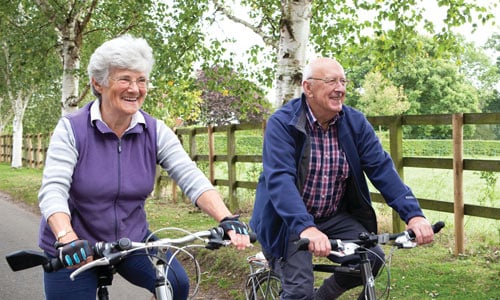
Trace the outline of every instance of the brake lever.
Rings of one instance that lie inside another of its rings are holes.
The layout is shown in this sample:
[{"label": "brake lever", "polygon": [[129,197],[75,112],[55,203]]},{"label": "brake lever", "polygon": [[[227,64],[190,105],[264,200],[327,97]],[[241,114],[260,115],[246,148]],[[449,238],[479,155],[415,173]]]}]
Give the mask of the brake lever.
[{"label": "brake lever", "polygon": [[342,257],[354,254],[356,249],[360,247],[360,246],[354,243],[350,243],[350,242],[345,243],[340,240],[337,240],[337,251],[332,250],[330,253],[331,254],[338,257]]},{"label": "brake lever", "polygon": [[85,271],[98,266],[107,266],[113,264],[114,264],[122,259],[128,251],[124,250],[119,252],[112,253],[109,255],[90,262],[80,267],[70,274],[70,278],[73,282],[75,279],[75,277]]},{"label": "brake lever", "polygon": [[73,282],[75,280],[76,276],[77,276],[83,272],[92,268],[99,266],[106,266],[110,264],[110,260],[106,257],[102,257],[102,258],[95,260],[92,261],[80,267],[70,274],[70,278]]},{"label": "brake lever", "polygon": [[403,249],[413,248],[417,246],[417,243],[412,240],[414,239],[412,239],[407,231],[405,231],[403,235],[401,235],[395,239],[394,244],[396,246],[399,248],[405,248]]}]

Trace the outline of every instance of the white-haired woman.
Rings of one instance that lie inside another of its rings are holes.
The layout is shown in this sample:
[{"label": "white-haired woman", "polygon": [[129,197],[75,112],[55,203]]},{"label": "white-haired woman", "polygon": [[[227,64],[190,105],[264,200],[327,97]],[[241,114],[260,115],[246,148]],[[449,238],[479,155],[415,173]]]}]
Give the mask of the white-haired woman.
[{"label": "white-haired woman", "polygon": [[[152,49],[144,39],[124,35],[105,42],[96,49],[89,61],[88,70],[92,91],[97,98],[74,113],[60,119],[52,136],[47,155],[39,197],[39,204],[42,215],[39,240],[40,247],[49,255],[55,257],[78,257],[64,262],[67,268],[56,272],[44,273],[44,280],[46,299],[95,299],[97,277],[95,272],[85,272],[77,281],[70,281],[69,274],[78,266],[92,260],[90,246],[97,241],[113,241],[123,237],[138,241],[144,240],[150,233],[144,209],[145,201],[153,188],[157,163],[164,168],[196,205],[223,225],[230,221],[237,231],[245,232],[243,223],[230,213],[219,194],[187,155],[174,133],[163,122],[152,117],[140,109],[147,95],[150,74],[154,61]],[[155,273],[146,256],[131,256],[118,265],[117,271],[129,281],[154,292]],[[186,299],[190,290],[187,276],[181,265],[174,260],[169,277],[173,286],[175,299]],[[222,226],[237,248],[242,249],[250,243],[247,234],[238,234],[227,226]]]}]

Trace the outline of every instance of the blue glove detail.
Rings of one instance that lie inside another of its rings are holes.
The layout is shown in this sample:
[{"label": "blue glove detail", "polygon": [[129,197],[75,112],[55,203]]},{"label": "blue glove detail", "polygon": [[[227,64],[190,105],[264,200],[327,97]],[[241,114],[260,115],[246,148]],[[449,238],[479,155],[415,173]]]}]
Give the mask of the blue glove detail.
[{"label": "blue glove detail", "polygon": [[239,220],[239,215],[233,215],[235,216],[224,217],[226,218],[222,219],[219,225],[224,231],[224,239],[229,239],[229,236],[227,235],[227,231],[234,230],[236,234],[248,235],[248,228],[246,224],[240,221]]},{"label": "blue glove detail", "polygon": [[87,240],[76,240],[69,243],[61,245],[57,248],[59,251],[59,259],[63,264],[64,266],[68,267],[72,266],[77,265],[83,262],[90,256],[92,256],[92,250]]}]

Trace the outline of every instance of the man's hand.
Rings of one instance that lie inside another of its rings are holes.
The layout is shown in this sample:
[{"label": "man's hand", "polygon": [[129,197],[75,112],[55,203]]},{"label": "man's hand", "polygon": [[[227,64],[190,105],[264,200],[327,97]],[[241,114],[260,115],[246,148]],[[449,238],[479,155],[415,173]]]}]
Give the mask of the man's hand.
[{"label": "man's hand", "polygon": [[330,255],[331,247],[330,241],[326,235],[315,227],[309,227],[300,233],[300,238],[305,238],[309,239],[309,250],[313,255],[318,256],[326,257],[326,256]]},{"label": "man's hand", "polygon": [[422,244],[427,244],[432,242],[434,237],[434,233],[432,227],[430,223],[426,218],[422,217],[418,216],[420,217],[414,217],[408,221],[407,229],[411,229],[415,233],[416,239],[417,244],[421,245]]}]

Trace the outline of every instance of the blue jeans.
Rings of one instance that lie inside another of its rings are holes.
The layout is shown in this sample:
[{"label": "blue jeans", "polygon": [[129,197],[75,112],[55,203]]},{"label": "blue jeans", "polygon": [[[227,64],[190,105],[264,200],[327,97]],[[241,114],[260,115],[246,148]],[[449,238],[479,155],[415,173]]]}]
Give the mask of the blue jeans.
[{"label": "blue jeans", "polygon": [[[83,272],[72,281],[69,276],[73,270],[69,269],[62,269],[52,273],[44,272],[44,284],[45,296],[47,300],[64,300],[68,299],[77,300],[83,300],[96,299],[96,293],[98,282],[98,273],[97,268]],[[117,272],[124,278],[131,283],[149,290],[154,294],[156,273],[154,268],[146,255],[131,255],[127,257],[116,266]],[[174,258],[170,265],[168,277],[173,289],[175,299],[187,299],[189,292],[189,280],[185,271],[181,264]],[[171,254],[167,252],[167,262],[170,258]]]},{"label": "blue jeans", "polygon": [[[314,275],[312,267],[312,254],[307,251],[298,251],[294,243],[300,238],[297,236],[292,236],[289,240],[286,259],[282,260],[266,255],[270,263],[271,268],[280,275],[283,290],[281,295],[281,299],[301,299],[306,300],[314,299]],[[315,221],[317,227],[331,239],[359,239],[359,232],[366,232],[366,229],[356,220],[346,213],[340,212],[329,218]],[[363,284],[360,276],[349,275],[345,274],[333,274],[331,279],[335,281],[338,286],[346,290]],[[369,259],[371,263],[373,274],[377,274],[384,263],[379,259],[384,259],[385,255],[381,247],[377,246],[369,249],[377,254],[369,253]],[[329,259],[345,266],[354,266],[359,265],[359,256],[353,255],[340,258],[335,256],[331,255]]]}]

